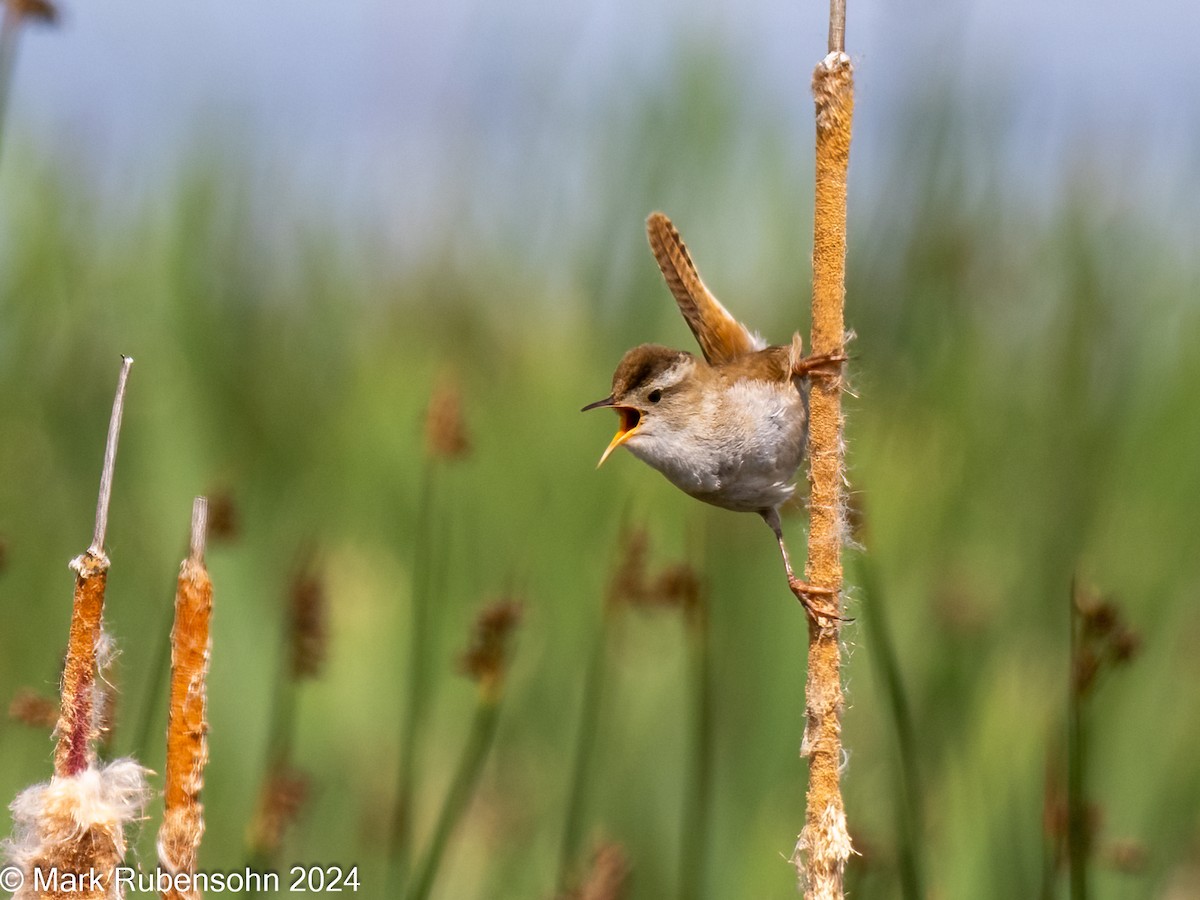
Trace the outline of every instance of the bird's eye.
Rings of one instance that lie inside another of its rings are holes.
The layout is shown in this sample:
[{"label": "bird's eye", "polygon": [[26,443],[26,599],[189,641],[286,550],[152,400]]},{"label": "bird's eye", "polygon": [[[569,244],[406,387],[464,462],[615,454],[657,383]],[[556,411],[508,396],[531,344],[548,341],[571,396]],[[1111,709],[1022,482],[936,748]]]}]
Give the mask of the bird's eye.
[{"label": "bird's eye", "polygon": [[662,396],[662,389],[653,389],[648,395],[648,400],[652,403],[657,403],[661,400]]}]

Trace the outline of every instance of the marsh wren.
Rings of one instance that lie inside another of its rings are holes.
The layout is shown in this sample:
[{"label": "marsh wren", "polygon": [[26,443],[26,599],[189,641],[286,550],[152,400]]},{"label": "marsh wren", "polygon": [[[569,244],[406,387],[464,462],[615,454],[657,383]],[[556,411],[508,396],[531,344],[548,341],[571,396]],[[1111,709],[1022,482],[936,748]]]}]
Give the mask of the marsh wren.
[{"label": "marsh wren", "polygon": [[835,591],[806,583],[794,575],[783,537],[778,507],[793,495],[795,475],[806,451],[808,416],[807,389],[810,374],[835,375],[844,355],[803,356],[801,336],[795,333],[790,346],[769,346],[734,318],[705,286],[677,230],[664,214],[655,212],[646,220],[650,247],[679,308],[699,344],[704,358],[656,344],[643,344],[626,352],[614,372],[611,395],[582,409],[613,408],[619,416],[619,429],[600,458],[600,466],[616,448],[623,446],[692,497],[726,509],[758,513],[775,532],[790,588],[812,616],[839,618],[829,598]]}]

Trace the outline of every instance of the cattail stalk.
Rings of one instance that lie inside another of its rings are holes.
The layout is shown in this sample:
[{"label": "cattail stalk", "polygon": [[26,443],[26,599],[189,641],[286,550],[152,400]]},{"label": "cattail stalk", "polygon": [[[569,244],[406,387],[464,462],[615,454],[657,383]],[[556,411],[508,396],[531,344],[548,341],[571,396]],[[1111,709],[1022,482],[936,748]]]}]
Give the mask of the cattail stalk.
[{"label": "cattail stalk", "polygon": [[[831,0],[830,51],[814,71],[812,87],[816,106],[816,161],[814,217],[812,321],[812,353],[839,356],[844,354],[845,324],[846,193],[853,106],[852,66],[844,51],[845,0]],[[840,674],[840,619],[810,616],[805,731],[802,753],[809,757],[809,781],[804,828],[799,837],[793,859],[806,899],[825,900],[844,897],[844,867],[852,851],[840,789],[842,688]],[[806,577],[811,584],[833,591],[839,600],[843,584],[841,552],[845,523],[843,424],[840,375],[814,372],[812,379],[809,438],[811,519]]]},{"label": "cattail stalk", "polygon": [[[167,759],[164,804],[164,819],[158,835],[159,862],[169,874],[195,875],[198,848],[204,831],[203,807],[199,800],[207,758],[206,681],[211,649],[210,624],[212,605],[212,584],[204,564],[207,511],[206,498],[196,497],[193,507],[189,555],[181,565],[175,603],[175,622],[171,634],[172,662],[167,739]],[[199,891],[180,892],[173,888],[163,892],[163,900],[192,900],[199,897]]]},{"label": "cattail stalk", "polygon": [[95,690],[97,666],[97,646],[101,637],[103,606],[109,561],[103,550],[128,373],[133,361],[131,357],[123,357],[109,425],[92,543],[84,554],[71,562],[76,578],[67,654],[62,681],[60,716],[57,728],[58,741],[55,753],[55,776],[76,776],[95,760],[93,745],[99,733],[95,713]]}]

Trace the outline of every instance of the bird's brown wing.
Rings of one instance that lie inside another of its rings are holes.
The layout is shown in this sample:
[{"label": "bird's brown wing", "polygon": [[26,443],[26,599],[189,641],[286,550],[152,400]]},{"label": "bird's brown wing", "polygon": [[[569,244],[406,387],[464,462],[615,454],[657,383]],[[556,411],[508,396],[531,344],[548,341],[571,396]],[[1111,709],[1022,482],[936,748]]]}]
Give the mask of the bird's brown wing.
[{"label": "bird's brown wing", "polygon": [[732,316],[704,284],[679,234],[667,216],[656,211],[647,218],[647,233],[650,246],[669,288],[708,362],[715,365],[729,362],[765,347],[765,342]]}]

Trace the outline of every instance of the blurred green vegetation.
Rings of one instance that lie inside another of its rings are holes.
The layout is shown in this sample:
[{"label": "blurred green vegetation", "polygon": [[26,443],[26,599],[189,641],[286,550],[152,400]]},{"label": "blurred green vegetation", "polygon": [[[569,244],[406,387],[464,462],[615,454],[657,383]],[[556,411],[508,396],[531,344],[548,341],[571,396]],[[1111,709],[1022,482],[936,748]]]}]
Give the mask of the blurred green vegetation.
[{"label": "blurred green vegetation", "polygon": [[[3,160],[0,255],[0,700],[29,685],[53,696],[72,594],[66,563],[87,546],[119,352],[134,356],[110,522],[107,620],[121,647],[116,752],[129,752],[161,643],[194,493],[228,494],[237,509],[237,534],[210,547],[215,604],[203,869],[238,869],[262,775],[288,584],[304,546],[314,546],[331,607],[327,671],[297,692],[294,762],[310,776],[309,805],[288,834],[279,863],[359,865],[364,895],[382,897],[404,701],[425,408],[432,386],[448,371],[460,382],[473,452],[438,470],[433,558],[438,573],[416,803],[418,853],[428,836],[471,720],[476,690],[454,670],[475,612],[489,597],[518,593],[528,604],[493,752],[474,801],[448,849],[434,897],[548,898],[554,886],[584,680],[623,521],[650,529],[656,564],[687,558],[704,574],[711,610],[713,818],[701,880],[708,897],[794,897],[794,874],[786,862],[803,819],[804,619],[783,581],[772,536],[757,518],[701,507],[626,454],[593,471],[614,423],[578,407],[605,394],[619,353],[638,340],[691,346],[641,237],[645,213],[663,207],[676,219],[710,285],[738,315],[778,343],[807,326],[810,151],[776,123],[743,120],[735,86],[697,65],[613,114],[586,186],[552,216],[514,209],[507,230],[478,232],[470,177],[417,260],[379,235],[340,228],[297,196],[256,189],[253,168],[219,152],[185,165],[175,182],[119,207],[98,197],[80,169],[13,144]],[[847,436],[875,592],[864,596],[849,565],[845,798],[858,849],[848,880],[856,898],[898,897],[900,762],[882,677],[863,648],[885,612],[911,712],[921,795],[919,850],[931,897],[1034,897],[1042,881],[1046,787],[1065,750],[1069,586],[1074,575],[1113,595],[1143,640],[1140,657],[1100,686],[1091,704],[1088,794],[1099,808],[1094,897],[1193,896],[1200,891],[1200,716],[1192,687],[1200,678],[1200,562],[1194,530],[1200,486],[1200,260],[1180,250],[1181,230],[1085,158],[1043,192],[1012,185],[985,124],[953,105],[917,107],[872,195],[852,194],[848,320],[856,332]],[[587,789],[586,840],[604,836],[627,848],[635,899],[674,896],[692,736],[687,631],[670,614],[627,614],[615,625]],[[52,745],[44,732],[0,724],[0,797],[49,776]],[[1109,863],[1115,842],[1133,842],[1145,857],[1135,873]],[[140,761],[161,771],[165,702]],[[793,548],[802,547],[804,515],[798,510],[784,523]],[[138,848],[150,865],[156,807]]]}]

